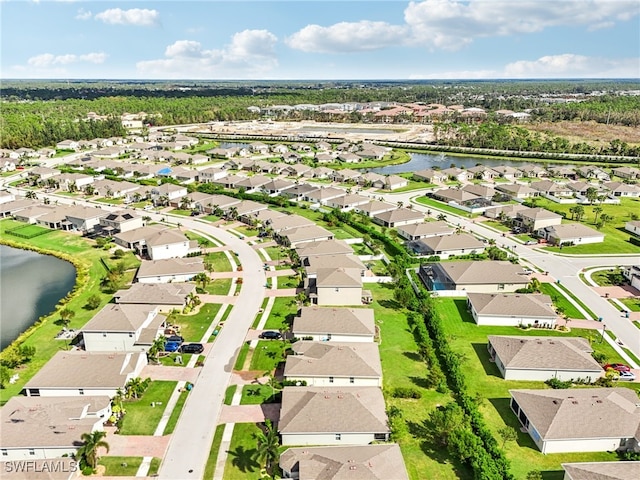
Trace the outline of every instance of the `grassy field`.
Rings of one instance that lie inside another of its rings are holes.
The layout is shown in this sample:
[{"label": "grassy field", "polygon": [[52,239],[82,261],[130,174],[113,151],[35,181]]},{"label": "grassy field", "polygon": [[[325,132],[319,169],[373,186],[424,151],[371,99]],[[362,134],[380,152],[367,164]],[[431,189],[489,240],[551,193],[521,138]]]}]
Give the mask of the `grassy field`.
[{"label": "grassy field", "polygon": [[208,294],[217,295],[228,295],[232,284],[232,279],[228,278],[224,278],[220,279],[216,279],[207,285],[205,289]]},{"label": "grassy field", "polygon": [[[557,247],[546,247],[547,250],[569,254],[595,254],[640,253],[640,247],[632,244],[628,241],[631,234],[624,230],[624,225],[630,220],[632,215],[640,212],[640,198],[622,198],[620,205],[602,204],[600,216],[604,214],[611,215],[613,219],[605,224],[599,231],[605,234],[605,240],[601,243],[565,247],[561,250]],[[572,217],[569,209],[575,205],[569,204],[559,204],[550,200],[541,198],[537,202],[537,206],[565,215],[568,220]],[[595,228],[595,222],[596,212],[593,211],[596,206],[584,205],[585,214],[581,222],[590,228]]]},{"label": "grassy field", "polygon": [[[100,280],[108,273],[100,260],[104,259],[109,261],[108,252],[94,248],[95,242],[73,234],[57,231],[29,239],[24,239],[7,235],[6,230],[27,224],[7,219],[0,221],[0,236],[4,242],[17,247],[34,248],[44,252],[56,253],[73,260],[81,269],[83,277],[77,280],[75,293],[66,307],[75,312],[75,316],[70,321],[69,328],[78,330],[89,320],[111,299],[111,295],[103,293],[100,289]],[[53,322],[59,320],[59,316],[54,313],[44,317],[39,326],[31,330],[27,337],[22,338],[25,345],[36,347],[36,354],[29,362],[15,371],[20,375],[18,381],[0,390],[0,404],[4,404],[9,398],[19,393],[25,383],[58,351],[66,349],[66,343],[52,341],[56,334],[60,331],[61,327]],[[101,300],[100,306],[94,310],[87,308],[87,299],[94,294],[99,296]]]},{"label": "grassy field", "polygon": [[[406,310],[393,300],[393,290],[387,284],[370,284],[370,288],[374,301],[372,306],[375,311],[376,323],[380,332],[380,353],[383,370],[383,382],[387,408],[394,406],[399,408],[405,421],[409,427],[398,439],[409,475],[412,480],[432,479],[437,480],[446,480],[454,478],[471,479],[473,475],[459,464],[451,462],[446,452],[439,447],[413,435],[412,428],[419,427],[429,414],[438,405],[445,404],[451,400],[451,395],[439,393],[432,389],[425,388],[425,379],[428,373],[426,366],[419,356],[417,346],[406,319]],[[423,396],[418,400],[393,398],[388,392],[397,387],[409,387],[418,390]]]},{"label": "grassy field", "polygon": [[640,311],[640,298],[635,297],[631,297],[629,298],[625,298],[617,299],[622,303],[623,303],[628,310],[633,312],[637,312]]},{"label": "grassy field", "polygon": [[[152,435],[161,419],[167,403],[177,384],[175,381],[154,381],[150,383],[148,388],[140,398],[136,400],[123,402],[126,413],[123,419],[119,432],[122,435]],[[154,407],[151,406],[152,402],[162,402],[162,404]]]},{"label": "grassy field", "polygon": [[224,476],[224,480],[253,480],[261,477],[260,473],[261,465],[255,460],[256,448],[255,436],[260,430],[257,424],[251,423],[236,423],[234,429],[229,448],[227,460],[225,465]]},{"label": "grassy field", "polygon": [[[509,389],[546,388],[543,382],[525,381],[506,381],[502,379],[496,366],[490,361],[486,346],[488,335],[506,335],[551,336],[568,335],[552,330],[531,330],[527,331],[514,327],[483,327],[477,326],[467,311],[465,299],[449,298],[437,300],[437,305],[452,347],[462,356],[466,379],[471,395],[479,394],[484,400],[480,410],[497,439],[497,430],[506,424],[517,429],[518,437],[517,442],[507,442],[505,449],[508,458],[512,465],[512,472],[517,479],[524,479],[528,471],[535,469],[543,471],[545,480],[559,480],[563,479],[560,464],[568,462],[617,460],[615,453],[579,453],[542,455],[536,447],[529,435],[519,431],[519,423],[509,406]],[[608,362],[618,362],[619,357],[607,342],[592,341],[592,347],[597,352],[603,352]],[[592,339],[595,332],[587,330],[572,329],[570,336],[582,336]]]},{"label": "grassy field", "polygon": [[288,344],[280,340],[260,340],[252,353],[249,369],[250,370],[265,372],[273,372],[279,363],[281,363],[284,359],[284,350]]},{"label": "grassy field", "polygon": [[259,231],[258,229],[254,227],[244,226],[240,226],[233,229],[246,237],[254,237],[258,235]]},{"label": "grassy field", "polygon": [[465,216],[470,215],[466,211],[456,208],[444,203],[425,196],[422,196],[414,199],[419,204],[429,207],[433,207],[443,211],[458,215]]},{"label": "grassy field", "polygon": [[274,303],[267,320],[265,324],[265,329],[269,329],[278,330],[282,328],[284,324],[291,325],[294,317],[298,310],[298,305],[293,297],[276,297]]},{"label": "grassy field", "polygon": [[197,313],[189,315],[172,314],[168,318],[169,322],[180,326],[180,331],[186,342],[200,342],[205,332],[218,312],[221,306],[220,304],[205,304],[200,307]]},{"label": "grassy field", "polygon": [[287,289],[298,288],[301,284],[300,277],[296,274],[292,274],[294,275],[280,276],[277,277],[277,289]]},{"label": "grassy field", "polygon": [[278,391],[273,389],[268,385],[244,385],[242,391],[242,396],[240,402],[241,405],[254,405],[258,404],[269,403],[272,398],[277,395]]}]

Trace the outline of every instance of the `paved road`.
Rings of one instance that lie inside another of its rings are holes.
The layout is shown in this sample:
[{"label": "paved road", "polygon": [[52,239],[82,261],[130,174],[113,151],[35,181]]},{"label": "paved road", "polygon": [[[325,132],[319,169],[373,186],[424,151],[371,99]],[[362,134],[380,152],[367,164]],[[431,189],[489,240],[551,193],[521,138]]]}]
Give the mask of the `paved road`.
[{"label": "paved road", "polygon": [[208,355],[197,381],[185,404],[183,412],[171,439],[158,476],[164,479],[202,479],[205,466],[223,401],[226,388],[229,382],[236,354],[261,306],[265,293],[264,287],[266,280],[262,267],[263,263],[256,251],[240,239],[218,228],[188,219],[179,219],[185,228],[199,230],[215,237],[232,248],[237,253],[245,273],[242,288],[233,308]]}]

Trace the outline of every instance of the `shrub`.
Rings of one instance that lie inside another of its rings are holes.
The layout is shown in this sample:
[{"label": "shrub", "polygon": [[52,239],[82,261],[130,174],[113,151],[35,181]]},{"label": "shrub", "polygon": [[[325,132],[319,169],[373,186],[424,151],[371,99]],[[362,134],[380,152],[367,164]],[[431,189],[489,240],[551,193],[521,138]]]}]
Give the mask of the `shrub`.
[{"label": "shrub", "polygon": [[553,389],[567,389],[571,387],[572,383],[571,381],[562,381],[556,378],[552,378],[544,382]]},{"label": "shrub", "polygon": [[396,387],[391,391],[393,398],[417,399],[421,399],[422,395],[420,391],[414,388],[410,387]]}]

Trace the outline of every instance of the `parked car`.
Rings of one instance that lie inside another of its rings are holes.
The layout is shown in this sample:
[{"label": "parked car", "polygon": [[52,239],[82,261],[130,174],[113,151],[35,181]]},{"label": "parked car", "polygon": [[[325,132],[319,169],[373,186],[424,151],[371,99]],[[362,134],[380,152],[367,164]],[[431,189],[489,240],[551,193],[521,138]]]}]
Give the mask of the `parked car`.
[{"label": "parked car", "polygon": [[617,377],[618,380],[631,381],[635,381],[636,377],[632,372],[628,371],[627,371],[618,372],[621,374]]},{"label": "parked car", "polygon": [[181,344],[184,342],[184,338],[182,336],[176,335],[173,335],[166,337],[166,342],[176,342],[180,344]]},{"label": "parked car", "polygon": [[180,343],[178,342],[167,342],[165,345],[164,350],[167,352],[177,352],[180,347]]},{"label": "parked car", "polygon": [[535,240],[529,240],[524,243],[526,245],[536,245],[538,242]]},{"label": "parked car", "polygon": [[198,343],[191,343],[187,344],[183,344],[180,348],[180,352],[182,353],[189,354],[199,354],[203,352],[204,351],[204,347],[202,344]]},{"label": "parked car", "polygon": [[259,336],[259,338],[264,339],[279,339],[282,337],[281,333],[280,333],[276,331],[263,331]]},{"label": "parked car", "polygon": [[611,364],[606,364],[604,367],[605,371],[611,369],[615,370],[619,372],[630,372],[630,367],[624,364],[617,363],[613,363]]}]

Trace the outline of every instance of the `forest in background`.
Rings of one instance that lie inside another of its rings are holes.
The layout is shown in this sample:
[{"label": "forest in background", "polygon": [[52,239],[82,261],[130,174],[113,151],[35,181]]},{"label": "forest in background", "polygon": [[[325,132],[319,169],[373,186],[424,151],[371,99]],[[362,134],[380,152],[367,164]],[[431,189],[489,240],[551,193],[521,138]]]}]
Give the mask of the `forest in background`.
[{"label": "forest in background", "polygon": [[[600,124],[633,127],[640,127],[640,82],[625,80],[481,81],[385,82],[216,82],[52,81],[14,81],[3,82],[1,94],[0,147],[10,148],[51,146],[64,139],[80,140],[125,135],[119,118],[122,113],[146,112],[149,116],[147,122],[156,126],[217,121],[255,120],[264,117],[248,110],[249,106],[266,107],[277,105],[380,102],[457,104],[486,109],[489,113],[485,122],[472,124],[454,116],[437,124],[438,144],[505,149],[637,156],[640,152],[640,137],[635,142],[613,141],[599,144],[587,141],[574,141],[528,129],[526,124],[513,124],[513,120],[494,115],[495,110],[529,111],[532,115],[530,124],[562,122],[595,122]],[[374,117],[352,111],[339,116],[303,110],[269,115],[273,120],[307,120],[362,123],[375,121]],[[109,118],[105,121],[85,121],[89,111]]]}]

